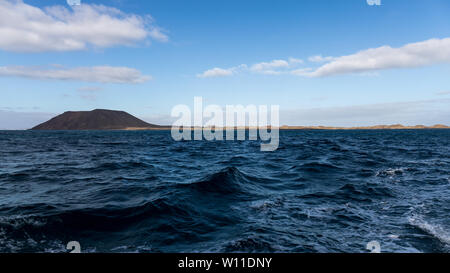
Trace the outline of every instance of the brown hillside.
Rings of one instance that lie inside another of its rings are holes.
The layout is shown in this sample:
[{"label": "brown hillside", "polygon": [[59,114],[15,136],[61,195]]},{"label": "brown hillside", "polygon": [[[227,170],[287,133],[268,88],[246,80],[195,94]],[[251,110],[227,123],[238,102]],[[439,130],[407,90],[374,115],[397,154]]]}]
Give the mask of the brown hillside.
[{"label": "brown hillside", "polygon": [[158,128],[159,126],[147,123],[123,111],[118,111],[97,109],[92,111],[66,112],[47,121],[31,129],[34,130],[118,130],[132,127],[135,128]]}]

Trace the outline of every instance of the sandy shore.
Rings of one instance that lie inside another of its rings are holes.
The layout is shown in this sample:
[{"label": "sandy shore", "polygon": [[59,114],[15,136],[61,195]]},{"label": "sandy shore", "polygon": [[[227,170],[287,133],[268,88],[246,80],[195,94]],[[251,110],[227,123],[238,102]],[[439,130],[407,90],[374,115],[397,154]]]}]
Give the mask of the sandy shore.
[{"label": "sandy shore", "polygon": [[[420,125],[412,126],[406,126],[399,124],[395,125],[380,125],[372,126],[350,127],[342,127],[320,126],[282,126],[277,129],[282,130],[393,130],[416,129],[450,129],[450,126],[438,124],[439,125],[429,126]],[[169,126],[162,126],[160,127],[142,127],[144,128],[136,127],[131,127],[123,129],[129,131],[152,130],[169,130],[173,129]],[[243,130],[258,129],[258,127],[225,127],[221,130]],[[187,129],[198,130],[203,129],[200,127],[192,127]],[[269,125],[268,129],[272,129]],[[261,128],[266,128],[265,126]]]}]

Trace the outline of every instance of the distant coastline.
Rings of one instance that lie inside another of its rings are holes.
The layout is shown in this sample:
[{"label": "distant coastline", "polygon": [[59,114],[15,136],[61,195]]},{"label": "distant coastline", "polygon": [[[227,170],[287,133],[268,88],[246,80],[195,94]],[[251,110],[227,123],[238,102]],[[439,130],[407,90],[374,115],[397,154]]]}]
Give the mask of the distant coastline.
[{"label": "distant coastline", "polygon": [[[148,123],[137,118],[124,111],[120,111],[100,109],[97,109],[92,111],[66,112],[43,123],[30,130],[42,130],[46,131],[55,130],[122,130],[131,131],[154,130],[171,130],[173,127],[166,125],[157,125]],[[420,125],[412,126],[406,126],[399,124],[393,125],[381,125],[371,126],[349,127],[321,126],[292,126],[284,125],[277,128],[281,130],[391,130],[414,129],[450,129],[450,126],[439,124],[431,126]],[[197,130],[206,128],[228,130],[243,130],[258,129],[257,127],[239,126],[233,127],[189,127],[183,129]],[[264,128],[270,129],[273,127],[269,126]]]},{"label": "distant coastline", "polygon": [[[289,126],[285,125],[277,128],[280,130],[403,130],[426,129],[450,129],[450,126],[444,125],[439,124],[431,126],[420,125],[412,126],[406,126],[399,124],[393,125],[384,125],[352,127],[345,127],[323,126]],[[133,127],[121,129],[119,130],[131,131],[154,130],[170,130],[173,128],[170,126],[161,126],[157,128],[153,127],[145,128],[133,128]],[[259,129],[256,127],[239,127],[227,127],[217,128],[215,129],[230,130],[242,130]],[[214,127],[191,127],[184,129],[197,130],[208,128],[214,129]],[[270,125],[267,129],[271,129]]]},{"label": "distant coastline", "polygon": [[300,130],[304,129],[313,130],[392,130],[415,129],[450,129],[450,126],[438,124],[431,126],[420,125],[410,126],[406,126],[399,124],[393,125],[381,125],[369,126],[347,127],[341,127],[319,126],[283,126],[279,128],[282,130]]}]

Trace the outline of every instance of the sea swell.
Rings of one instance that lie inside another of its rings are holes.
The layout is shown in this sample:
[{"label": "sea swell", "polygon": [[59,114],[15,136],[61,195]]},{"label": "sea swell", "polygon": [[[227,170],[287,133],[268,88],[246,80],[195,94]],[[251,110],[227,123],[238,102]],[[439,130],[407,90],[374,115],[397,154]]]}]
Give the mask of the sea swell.
[{"label": "sea swell", "polygon": [[410,225],[433,237],[438,240],[448,248],[449,246],[450,248],[450,233],[441,226],[442,225],[436,224],[431,224],[420,217],[418,216],[413,216],[408,219]]},{"label": "sea swell", "polygon": [[406,131],[281,131],[280,149],[270,153],[261,153],[258,143],[247,141],[225,142],[174,142],[167,131],[143,132],[0,132],[0,252],[64,252],[68,241],[79,241],[86,252],[366,252],[365,246],[369,241],[378,240],[385,252],[449,252],[450,174],[450,133],[446,130]]}]

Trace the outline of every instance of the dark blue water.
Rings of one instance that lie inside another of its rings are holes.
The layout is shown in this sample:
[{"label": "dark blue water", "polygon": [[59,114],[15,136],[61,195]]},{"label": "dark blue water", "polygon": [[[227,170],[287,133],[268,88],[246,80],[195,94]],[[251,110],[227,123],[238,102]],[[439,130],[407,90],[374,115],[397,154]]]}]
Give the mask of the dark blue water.
[{"label": "dark blue water", "polygon": [[208,142],[204,141],[174,142],[168,131],[138,132],[58,132],[0,131],[0,252],[65,252],[67,241],[79,241],[84,252],[366,252],[367,242],[378,240],[382,252],[450,252],[450,130],[406,130],[402,131],[281,131],[280,148],[274,152],[260,152],[260,143],[251,141]]}]

